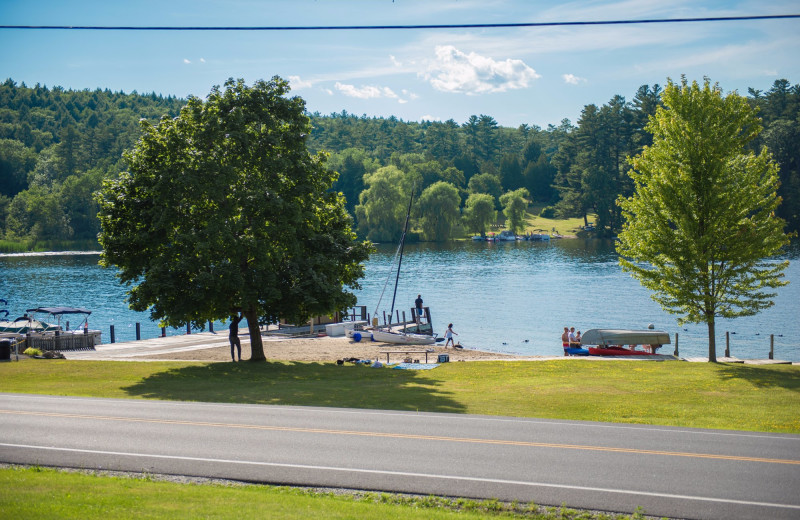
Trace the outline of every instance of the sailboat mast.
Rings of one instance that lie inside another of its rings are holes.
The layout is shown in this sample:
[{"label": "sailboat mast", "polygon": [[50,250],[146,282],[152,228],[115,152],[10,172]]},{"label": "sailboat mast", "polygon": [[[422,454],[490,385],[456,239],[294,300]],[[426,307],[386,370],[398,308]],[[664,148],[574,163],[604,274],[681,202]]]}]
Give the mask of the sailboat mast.
[{"label": "sailboat mast", "polygon": [[406,218],[400,244],[400,253],[397,270],[392,304],[389,316],[391,322],[391,317],[394,313],[395,303],[398,284],[399,280],[400,270],[402,264],[404,245],[405,240],[409,225],[411,205],[412,205],[415,186],[412,186],[411,194],[408,207]]}]

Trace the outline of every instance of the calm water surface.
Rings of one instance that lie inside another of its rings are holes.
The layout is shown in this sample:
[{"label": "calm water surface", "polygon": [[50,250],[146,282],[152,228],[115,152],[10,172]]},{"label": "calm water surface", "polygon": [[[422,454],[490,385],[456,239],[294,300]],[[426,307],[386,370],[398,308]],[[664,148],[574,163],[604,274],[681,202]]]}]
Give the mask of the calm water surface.
[{"label": "calm water surface", "polygon": [[[561,355],[560,336],[564,326],[574,326],[582,331],[592,328],[646,328],[649,323],[678,336],[681,356],[707,356],[707,332],[704,325],[677,325],[676,320],[649,298],[650,293],[620,269],[610,241],[565,239],[550,242],[419,244],[406,245],[395,308],[408,314],[418,293],[431,309],[435,330],[441,335],[451,321],[462,345],[491,351],[538,355]],[[125,289],[115,279],[115,271],[98,267],[98,255],[59,255],[51,256],[0,256],[0,297],[9,301],[8,311],[16,317],[29,307],[58,305],[84,307],[93,311],[89,326],[101,329],[106,343],[110,324],[114,324],[117,341],[135,339],[134,323],[141,322],[143,338],[158,336],[160,331],[147,313],[137,313],[126,308]],[[792,329],[800,312],[800,246],[795,242],[785,256],[791,261],[785,277],[792,283],[780,289],[773,307],[756,316],[717,322],[717,355],[724,354],[726,330],[730,332],[732,356],[767,358],[770,334],[775,334],[775,358],[800,361],[800,342]],[[397,246],[381,245],[367,264],[367,273],[357,294],[360,305],[366,305],[370,313],[390,310],[394,277],[392,269]],[[378,301],[388,276],[390,280],[379,308]],[[168,329],[168,334],[184,334],[185,330]],[[665,346],[661,352],[672,353],[673,346]],[[225,331],[218,322],[214,329]]]}]

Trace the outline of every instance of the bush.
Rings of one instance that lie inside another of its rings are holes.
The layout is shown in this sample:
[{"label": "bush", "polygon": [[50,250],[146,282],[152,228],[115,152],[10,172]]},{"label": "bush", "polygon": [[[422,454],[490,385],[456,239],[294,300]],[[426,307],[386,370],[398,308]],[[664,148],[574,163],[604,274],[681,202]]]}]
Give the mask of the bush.
[{"label": "bush", "polygon": [[42,351],[38,349],[32,347],[28,347],[23,353],[25,355],[31,357],[38,356],[42,356]]},{"label": "bush", "polygon": [[543,218],[545,218],[552,219],[556,217],[556,211],[555,207],[551,206],[547,206],[543,208],[542,209],[539,216]]}]

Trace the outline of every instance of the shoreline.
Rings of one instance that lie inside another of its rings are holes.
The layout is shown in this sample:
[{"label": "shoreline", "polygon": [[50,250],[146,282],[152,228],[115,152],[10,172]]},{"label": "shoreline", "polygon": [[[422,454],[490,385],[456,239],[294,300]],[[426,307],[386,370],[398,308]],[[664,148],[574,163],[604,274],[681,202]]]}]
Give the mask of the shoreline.
[{"label": "shoreline", "polygon": [[[394,364],[409,358],[413,361],[426,362],[436,362],[440,354],[449,355],[449,361],[508,360],[537,359],[541,356],[525,356],[484,351],[472,349],[447,347],[440,345],[402,345],[368,341],[356,342],[349,338],[324,336],[308,337],[289,337],[285,335],[263,334],[262,338],[264,353],[268,361],[289,361],[334,363],[340,360],[354,359],[386,362],[388,353],[390,363]],[[68,359],[96,359],[225,362],[231,362],[231,348],[226,334],[219,334],[202,339],[196,334],[193,341],[185,336],[175,336],[124,343],[98,345],[94,352],[65,353]],[[240,335],[243,362],[251,358],[250,337],[245,333]]]}]

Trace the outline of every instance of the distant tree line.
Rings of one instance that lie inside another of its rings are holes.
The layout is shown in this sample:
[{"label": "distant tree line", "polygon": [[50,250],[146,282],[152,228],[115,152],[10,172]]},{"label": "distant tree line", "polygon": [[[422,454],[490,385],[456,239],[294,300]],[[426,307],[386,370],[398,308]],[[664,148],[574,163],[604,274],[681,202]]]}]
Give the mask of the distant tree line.
[{"label": "distant tree line", "polygon": [[186,100],[155,95],[128,94],[107,90],[75,91],[54,87],[17,85],[10,78],[0,85],[0,238],[42,240],[96,239],[99,229],[96,206],[91,194],[100,189],[103,178],[118,175],[125,167],[122,158],[123,151],[132,147],[140,135],[139,120],[145,118],[156,121],[163,115],[175,116]]},{"label": "distant tree line", "polygon": [[[548,216],[589,218],[593,214],[598,235],[614,236],[623,225],[616,198],[633,193],[626,157],[638,155],[652,138],[643,128],[661,102],[661,86],[642,85],[630,101],[618,94],[602,106],[586,105],[575,125],[565,118],[559,125],[503,127],[490,115],[472,115],[466,122],[446,121],[405,122],[395,117],[383,118],[358,116],[344,112],[327,115],[309,114],[313,128],[308,143],[310,151],[329,151],[328,167],[340,173],[333,188],[345,195],[347,209],[354,217],[360,234],[375,241],[395,241],[402,231],[405,209],[411,190],[416,190],[412,227],[422,240],[445,240],[468,233],[483,233],[504,214],[506,228],[524,227],[524,215],[533,205]],[[10,239],[62,239],[95,237],[98,231],[97,209],[90,194],[99,189],[103,178],[114,177],[127,168],[122,158],[122,151],[131,148],[140,135],[139,119],[145,118],[154,122],[164,115],[175,117],[187,100],[155,95],[128,94],[106,90],[80,91],[18,85],[10,79],[0,86],[0,236]],[[800,86],[778,79],[767,91],[748,89],[748,102],[757,107],[765,129],[750,145],[755,151],[766,145],[780,165],[779,195],[784,199],[777,211],[792,231],[800,230]]]}]

